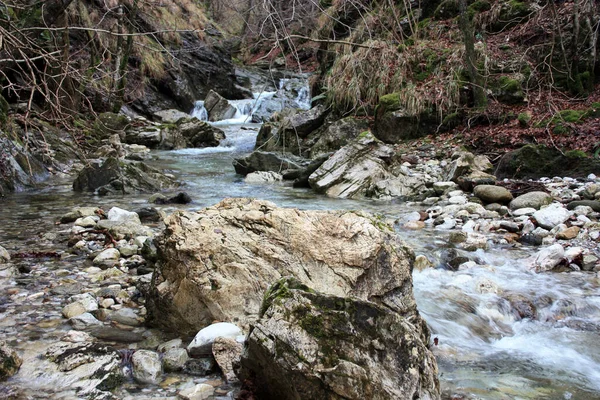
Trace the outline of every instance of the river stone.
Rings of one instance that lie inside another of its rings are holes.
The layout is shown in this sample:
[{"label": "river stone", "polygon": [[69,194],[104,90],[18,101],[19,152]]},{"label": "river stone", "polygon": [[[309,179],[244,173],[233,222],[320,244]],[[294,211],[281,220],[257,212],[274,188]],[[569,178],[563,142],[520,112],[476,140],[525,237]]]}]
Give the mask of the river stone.
[{"label": "river stone", "polygon": [[314,159],[322,155],[332,153],[330,152],[335,151],[348,144],[348,142],[358,137],[363,132],[368,130],[368,124],[366,120],[361,120],[354,117],[348,117],[336,121],[331,124],[319,134],[318,139],[314,145],[310,148],[310,158]]},{"label": "river stone", "polygon": [[118,207],[112,207],[108,212],[107,216],[109,221],[126,222],[132,222],[140,224],[141,222],[137,213],[125,210]]},{"label": "river stone", "polygon": [[9,252],[4,248],[5,247],[0,246],[0,264],[6,263],[10,261],[11,259]]},{"label": "river stone", "polygon": [[535,208],[531,207],[527,207],[525,208],[521,208],[515,209],[512,213],[513,216],[518,217],[532,215],[537,211]]},{"label": "river stone", "polygon": [[283,181],[283,176],[277,172],[269,171],[257,171],[249,174],[245,176],[244,182],[251,184],[269,184]]},{"label": "river stone", "polygon": [[233,165],[236,173],[244,176],[250,173],[260,171],[268,171],[281,172],[285,170],[302,168],[306,163],[306,161],[296,156],[289,154],[259,151],[253,151],[250,155],[233,160]]},{"label": "river stone", "polygon": [[556,234],[556,238],[560,240],[571,240],[575,238],[576,238],[579,233],[581,228],[577,226],[573,226],[565,229],[561,231]]},{"label": "river stone", "polygon": [[554,203],[537,211],[533,214],[533,218],[537,221],[538,225],[546,229],[551,229],[558,225],[563,223],[568,220],[571,215],[572,214],[559,203]]},{"label": "river stone", "polygon": [[90,342],[79,342],[75,343],[59,342],[49,347],[45,354],[46,358],[57,364],[58,370],[65,373],[61,381],[65,383],[67,387],[77,391],[78,398],[109,398],[109,391],[117,387],[126,380],[121,371],[121,358],[115,349],[109,346]]},{"label": "river stone", "polygon": [[91,228],[96,226],[98,219],[97,217],[87,216],[89,217],[78,218],[74,223],[74,225],[79,226],[86,228]]},{"label": "river stone", "polygon": [[318,105],[309,110],[297,112],[290,117],[284,120],[280,129],[281,133],[283,134],[287,133],[289,137],[295,137],[304,138],[322,125],[328,113],[328,109],[322,105]]},{"label": "river stone", "polygon": [[581,206],[586,206],[592,208],[592,210],[596,212],[600,212],[600,201],[596,200],[580,200],[578,201],[574,201],[570,202],[567,206],[568,210],[574,210],[576,207]]},{"label": "river stone", "polygon": [[201,121],[196,118],[192,118],[182,122],[177,127],[177,128],[181,136],[186,140],[190,147],[200,148],[207,147],[215,147],[219,145],[221,141],[226,138],[224,131],[204,121]]},{"label": "river stone", "polygon": [[553,199],[550,195],[544,192],[538,191],[534,191],[532,192],[526,193],[517,197],[510,202],[509,207],[511,210],[515,210],[525,208],[533,208],[537,210],[544,206],[552,203]]},{"label": "river stone", "polygon": [[77,219],[91,216],[95,216],[100,209],[96,207],[76,207],[69,212],[60,217],[60,223],[71,223],[76,221]]},{"label": "river stone", "polygon": [[233,324],[229,323],[219,322],[211,325],[199,331],[187,348],[188,353],[193,357],[202,356],[206,356],[212,354],[212,345],[216,338],[221,337],[234,339],[243,334],[240,328]]},{"label": "river stone", "polygon": [[230,104],[227,100],[216,92],[212,90],[206,95],[204,102],[204,106],[207,111],[208,115],[209,121],[214,122],[233,118],[236,113],[236,108]]},{"label": "river stone", "polygon": [[162,365],[160,359],[159,354],[155,352],[147,350],[136,350],[132,357],[133,376],[135,380],[141,383],[152,384],[156,384],[160,383],[162,376]]},{"label": "river stone", "polygon": [[559,244],[554,244],[554,245],[541,249],[534,257],[532,265],[536,272],[546,272],[551,270],[555,268],[564,259],[565,255],[564,248]]},{"label": "river stone", "polygon": [[22,360],[16,352],[15,350],[8,346],[5,341],[0,341],[0,382],[16,374],[22,364]]},{"label": "river stone", "polygon": [[122,343],[134,343],[141,342],[145,339],[140,333],[129,331],[123,330],[115,327],[105,326],[100,326],[90,330],[90,333],[93,337],[107,341]]},{"label": "river stone", "polygon": [[435,358],[428,347],[429,334],[420,330],[411,322],[392,310],[367,301],[322,294],[311,289],[290,278],[280,280],[266,293],[260,317],[248,335],[241,361],[240,380],[253,379],[258,397],[284,400],[293,399],[370,399],[374,400],[401,399],[440,399],[440,391]]},{"label": "river stone", "polygon": [[129,326],[138,326],[142,323],[140,317],[136,314],[134,310],[130,308],[125,307],[116,311],[110,315],[110,319],[121,324]]},{"label": "river stone", "polygon": [[162,122],[171,123],[177,123],[183,119],[190,119],[190,114],[181,111],[176,109],[170,109],[158,111],[153,113],[154,120]]},{"label": "river stone", "polygon": [[414,255],[409,247],[394,234],[392,227],[368,213],[353,211],[304,211],[279,207],[269,201],[246,199],[226,199],[216,205],[193,213],[177,211],[165,219],[166,228],[162,240],[158,242],[160,259],[156,273],[159,280],[145,297],[151,323],[168,328],[177,327],[178,333],[194,333],[214,321],[235,321],[237,325],[243,327],[256,320],[264,292],[270,284],[285,276],[291,275],[321,291],[341,296],[350,295],[379,302],[405,315],[416,315],[416,307],[411,288],[411,272]]},{"label": "river stone", "polygon": [[163,367],[166,372],[173,372],[182,370],[185,364],[189,358],[188,354],[186,350],[182,348],[170,348],[164,352],[162,359]]},{"label": "river stone", "polygon": [[449,181],[445,181],[447,182],[437,182],[433,183],[433,188],[435,192],[437,195],[441,195],[449,191],[455,190],[459,187],[458,186],[455,182]]},{"label": "river stone", "polygon": [[138,246],[134,245],[132,245],[126,244],[128,245],[120,246],[118,249],[122,257],[130,257],[138,253]]},{"label": "river stone", "polygon": [[183,371],[185,374],[202,377],[206,376],[214,372],[215,368],[215,364],[214,360],[212,357],[208,358],[191,358],[187,360],[184,366]]},{"label": "river stone", "polygon": [[96,266],[100,266],[111,267],[118,263],[120,257],[120,253],[117,249],[113,248],[108,248],[100,253],[94,258],[93,263]]},{"label": "river stone", "polygon": [[74,329],[79,330],[88,330],[98,326],[102,326],[102,322],[95,318],[92,314],[86,312],[79,315],[77,315],[69,319],[69,323],[73,326]]},{"label": "river stone", "polygon": [[159,353],[163,353],[170,349],[177,348],[182,348],[183,344],[183,343],[182,339],[178,338],[177,338],[161,344],[156,348]]},{"label": "river stone", "polygon": [[212,348],[212,353],[216,362],[226,379],[227,383],[231,384],[237,382],[238,380],[234,371],[234,365],[238,365],[241,358],[243,346],[243,344],[234,339],[230,338],[219,337],[215,339]]},{"label": "river stone", "polygon": [[180,391],[178,394],[179,397],[186,400],[202,400],[210,398],[214,393],[214,387],[210,385],[206,384],[198,384],[193,387]]},{"label": "river stone", "polygon": [[500,186],[490,185],[479,185],[475,187],[473,192],[476,197],[487,203],[509,203],[513,198],[512,193],[505,188]]},{"label": "river stone", "polygon": [[64,307],[62,311],[63,316],[68,319],[72,318],[87,312],[92,312],[98,310],[98,304],[95,298],[91,294],[87,293],[86,294],[75,296],[71,299],[73,302]]},{"label": "river stone", "polygon": [[120,239],[124,238],[129,239],[138,236],[153,236],[152,230],[148,227],[136,222],[132,221],[120,221],[100,220],[97,225],[98,229],[104,229],[108,230],[110,234],[112,234],[115,239]]}]

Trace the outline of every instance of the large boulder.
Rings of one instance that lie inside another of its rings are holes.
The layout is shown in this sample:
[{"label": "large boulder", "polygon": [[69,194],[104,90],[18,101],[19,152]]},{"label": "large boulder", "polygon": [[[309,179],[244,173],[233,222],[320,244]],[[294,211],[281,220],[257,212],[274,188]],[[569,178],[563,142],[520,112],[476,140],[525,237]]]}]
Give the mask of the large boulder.
[{"label": "large boulder", "polygon": [[207,111],[208,115],[209,121],[214,122],[222,120],[229,119],[234,117],[236,113],[236,108],[229,103],[228,100],[223,97],[216,92],[211,90],[206,97],[204,101],[204,106]]},{"label": "large boulder", "polygon": [[402,168],[393,162],[395,154],[394,149],[378,140],[369,133],[365,133],[356,140],[339,150],[330,157],[314,172],[310,175],[308,182],[314,190],[332,197],[350,198],[373,197],[378,198],[413,197],[419,194],[425,187],[426,181],[423,176],[406,174]]},{"label": "large boulder", "polygon": [[319,136],[316,142],[311,148],[310,153],[310,157],[313,158],[338,150],[359,136],[363,132],[368,131],[368,124],[366,120],[361,120],[353,117],[349,117],[334,122],[325,129]]},{"label": "large boulder", "polygon": [[242,379],[252,380],[259,398],[290,400],[295,399],[317,400],[322,399],[384,400],[391,399],[440,399],[436,360],[428,347],[429,336],[419,328],[420,317],[414,320],[408,320],[388,308],[363,300],[321,294],[292,279],[283,279],[274,285],[267,293],[260,318],[254,325],[248,336],[242,357],[240,374]]},{"label": "large boulder", "polygon": [[236,173],[244,176],[257,171],[268,171],[279,172],[291,169],[298,169],[308,164],[307,161],[301,158],[288,154],[260,151],[253,151],[250,155],[240,158],[238,158],[233,161],[233,165]]},{"label": "large boulder", "polygon": [[127,161],[119,160],[110,156],[104,163],[97,162],[93,162],[79,173],[73,184],[73,190],[77,192],[82,192],[87,191],[101,194],[114,193],[142,193],[155,192],[170,189],[176,187],[177,183],[174,179],[147,165],[142,162]]},{"label": "large boulder", "polygon": [[436,132],[439,125],[439,121],[435,113],[427,110],[419,114],[410,113],[400,105],[400,93],[392,93],[381,97],[375,116],[374,127],[374,133],[377,138],[387,143],[397,143],[403,140],[417,138],[431,134]]},{"label": "large boulder", "polygon": [[486,156],[477,156],[465,150],[457,150],[452,154],[450,163],[445,167],[444,174],[444,180],[455,182],[464,190],[471,191],[476,185],[493,185],[497,178],[489,173],[493,170],[493,166]]},{"label": "large boulder", "polygon": [[196,118],[191,118],[186,120],[180,121],[176,128],[181,136],[185,139],[189,147],[194,147],[198,148],[203,147],[215,147],[219,145],[221,141],[225,139],[225,135],[224,131]]},{"label": "large boulder", "polygon": [[411,250],[392,233],[392,229],[376,217],[365,213],[341,211],[304,211],[277,207],[271,202],[246,199],[226,199],[216,205],[194,213],[176,212],[166,218],[164,235],[158,244],[160,259],[156,272],[158,280],[146,296],[150,322],[166,328],[194,334],[214,321],[230,321],[244,328],[257,319],[264,292],[268,286],[284,276],[291,275],[319,291],[340,296],[350,295],[382,304],[404,315],[416,315],[416,307],[412,293],[411,265],[414,256]]}]

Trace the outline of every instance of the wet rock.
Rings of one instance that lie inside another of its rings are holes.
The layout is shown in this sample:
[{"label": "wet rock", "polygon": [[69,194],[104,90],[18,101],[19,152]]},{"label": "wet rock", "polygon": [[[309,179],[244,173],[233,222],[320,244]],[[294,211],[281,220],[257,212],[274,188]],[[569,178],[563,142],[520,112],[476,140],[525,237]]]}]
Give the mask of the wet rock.
[{"label": "wet rock", "polygon": [[180,391],[178,394],[179,397],[186,400],[202,400],[210,398],[214,393],[214,387],[210,385],[206,384],[198,384],[193,387]]},{"label": "wet rock", "polygon": [[0,341],[0,382],[16,374],[22,364],[22,360],[16,352],[15,350],[8,346],[5,341]]},{"label": "wet rock", "polygon": [[558,225],[563,223],[568,220],[571,215],[572,214],[559,203],[553,203],[537,211],[533,214],[533,218],[537,221],[537,224],[543,228],[547,229],[551,229]]},{"label": "wet rock", "polygon": [[554,245],[541,249],[534,257],[532,265],[536,272],[545,272],[550,271],[560,264],[563,260],[565,256],[564,248],[559,244],[554,244]]},{"label": "wet rock", "polygon": [[120,343],[135,343],[142,342],[145,338],[140,334],[135,332],[129,331],[124,330],[113,327],[105,326],[90,329],[90,333],[93,337],[107,341],[115,342]]},{"label": "wet rock", "polygon": [[592,210],[596,212],[600,212],[600,201],[596,200],[581,200],[579,201],[572,201],[567,205],[567,209],[569,210],[573,210],[577,207],[582,206],[586,206],[592,208]]},{"label": "wet rock", "polygon": [[163,367],[166,372],[173,372],[182,370],[189,358],[188,354],[186,350],[182,348],[170,348],[164,352],[162,359]]},{"label": "wet rock", "polygon": [[592,254],[587,254],[583,256],[582,263],[582,270],[587,271],[591,271],[595,270],[596,266],[600,265],[599,260],[600,262],[600,259],[596,256]]},{"label": "wet rock", "polygon": [[176,195],[172,197],[171,197],[167,200],[167,204],[188,204],[192,202],[192,200],[191,196],[184,192],[181,192]]},{"label": "wet rock", "polygon": [[120,256],[120,251],[114,248],[108,248],[100,253],[94,258],[93,263],[95,266],[104,267],[111,267],[118,263]]},{"label": "wet rock", "polygon": [[87,191],[92,192],[96,191],[98,194],[117,193],[135,193],[154,192],[168,189],[177,186],[176,182],[172,178],[167,176],[159,171],[141,162],[127,161],[121,161],[109,156],[104,163],[93,162],[82,170],[73,183],[73,190],[77,192],[82,192]]},{"label": "wet rock", "polygon": [[165,110],[155,111],[153,114],[154,121],[155,120],[162,122],[175,124],[181,121],[181,120],[185,120],[190,119],[190,114],[181,111],[176,109],[169,109]]},{"label": "wet rock", "polygon": [[433,183],[433,188],[434,190],[437,195],[441,195],[447,192],[455,190],[459,187],[456,183],[451,181],[446,181],[448,182],[437,182]]},{"label": "wet rock", "polygon": [[215,364],[213,358],[192,358],[187,360],[183,368],[183,372],[190,375],[203,377],[208,375],[215,370]]},{"label": "wet rock", "polygon": [[209,121],[214,122],[233,118],[237,111],[235,107],[230,104],[227,100],[216,92],[212,90],[206,95],[204,102],[204,106],[207,110]]},{"label": "wet rock", "polygon": [[521,230],[519,224],[515,222],[509,221],[501,221],[499,224],[499,228],[507,231],[512,233],[516,233],[520,231]]},{"label": "wet rock", "polygon": [[131,122],[127,116],[110,112],[106,112],[98,115],[98,116],[94,124],[94,133],[97,139],[106,139],[115,134],[116,134],[120,137],[125,137],[125,131]]},{"label": "wet rock", "polygon": [[176,128],[178,132],[186,141],[186,147],[202,148],[207,147],[217,147],[226,137],[224,131],[196,118],[191,118],[179,124]]},{"label": "wet rock", "polygon": [[131,326],[138,326],[142,324],[142,319],[136,314],[134,310],[130,308],[125,307],[116,311],[109,316],[111,320],[124,325]]},{"label": "wet rock", "polygon": [[513,198],[512,194],[505,188],[500,186],[490,185],[477,185],[473,191],[474,195],[483,201],[487,203],[503,203],[501,204],[509,203]]},{"label": "wet rock", "polygon": [[536,307],[532,301],[523,295],[517,294],[509,294],[507,298],[515,315],[519,319],[537,319],[537,311]]},{"label": "wet rock", "polygon": [[199,331],[187,348],[188,353],[193,357],[206,356],[212,354],[212,345],[215,340],[220,337],[235,339],[242,334],[241,329],[234,324],[221,322],[213,324]]},{"label": "wet rock", "polygon": [[62,313],[64,317],[69,319],[77,316],[87,312],[93,312],[98,310],[98,304],[94,296],[88,293],[76,296],[70,299],[74,301],[63,308]]},{"label": "wet rock", "polygon": [[[135,210],[135,211],[138,215],[141,221],[144,222],[157,222],[161,220],[162,219],[162,215],[160,213],[156,208],[152,207],[145,207]],[[142,246],[137,246],[140,247]]]},{"label": "wet rock", "polygon": [[162,365],[160,359],[159,354],[148,350],[137,350],[132,357],[133,376],[135,380],[141,383],[152,384],[156,384],[160,383],[162,376]]},{"label": "wet rock", "polygon": [[96,207],[76,207],[69,212],[60,217],[60,224],[69,223],[73,223],[78,219],[97,215],[100,209]]},{"label": "wet rock", "polygon": [[414,269],[420,271],[430,268],[433,268],[433,264],[431,262],[426,256],[422,255],[418,255],[415,259],[414,265]]},{"label": "wet rock", "polygon": [[6,249],[4,247],[0,246],[0,264],[3,264],[9,262],[11,259],[10,255]]},{"label": "wet rock", "polygon": [[[176,212],[165,219],[166,234],[159,244],[161,259],[158,272],[162,278],[153,291],[145,296],[151,322],[166,327],[177,327],[179,333],[195,332],[214,321],[234,321],[243,328],[256,319],[264,292],[269,284],[284,276],[292,275],[324,292],[375,299],[400,312],[410,315],[415,311],[415,304],[408,290],[413,253],[394,233],[390,226],[368,213],[341,211],[303,211],[278,207],[271,202],[246,199],[226,199],[216,205],[194,213]],[[181,273],[181,265],[187,265],[185,274]],[[237,301],[242,295],[244,302]]]},{"label": "wet rock", "polygon": [[476,283],[476,290],[478,293],[485,294],[497,294],[501,292],[501,291],[496,283],[489,279],[485,278],[480,278]]},{"label": "wet rock", "polygon": [[75,316],[69,319],[69,323],[73,326],[74,329],[79,330],[89,330],[102,325],[102,322],[95,318],[92,314],[86,312]]},{"label": "wet rock", "polygon": [[215,339],[212,348],[212,353],[215,360],[229,384],[237,382],[238,380],[234,371],[234,365],[239,365],[242,353],[243,345],[235,339],[220,337]]},{"label": "wet rock", "polygon": [[[282,279],[266,293],[260,318],[248,336],[241,362],[240,379],[253,379],[259,398],[294,399],[319,399],[334,398],[359,399],[407,399],[411,398],[440,399],[440,394],[435,357],[428,348],[429,334],[418,330],[416,320],[410,322],[391,310],[366,301],[320,294],[294,280]],[[380,357],[383,351],[389,356]]]},{"label": "wet rock", "polygon": [[532,191],[519,196],[512,200],[509,205],[510,209],[514,210],[526,208],[533,208],[537,210],[546,205],[551,204],[553,200],[552,196],[544,192],[538,191]]},{"label": "wet rock", "polygon": [[115,350],[109,346],[87,342],[81,343],[58,343],[49,347],[45,355],[49,360],[57,364],[59,370],[66,373],[64,381],[68,387],[78,391],[78,396],[95,398],[100,396],[98,394],[115,388],[126,380],[120,369],[121,358]]},{"label": "wet rock", "polygon": [[475,251],[479,249],[488,249],[489,246],[487,240],[486,236],[478,233],[469,232],[466,241],[460,244],[460,247],[468,251]]},{"label": "wet rock", "polygon": [[289,154],[258,151],[255,151],[248,156],[241,158],[235,159],[233,163],[236,173],[244,176],[250,173],[260,171],[269,171],[280,172],[292,169],[301,169],[306,163],[306,161],[302,159]]},{"label": "wet rock", "polygon": [[285,120],[280,130],[283,134],[288,133],[289,136],[293,137],[298,136],[296,137],[304,138],[322,125],[329,110],[322,105],[319,105],[306,111],[301,111],[294,114]]},{"label": "wet rock", "polygon": [[310,188],[309,177],[334,153],[326,153],[312,160],[304,169],[298,170],[294,177],[283,175],[283,179],[294,179],[293,186],[295,188]]},{"label": "wet rock", "polygon": [[247,175],[244,180],[246,183],[253,184],[270,184],[283,181],[283,177],[281,174],[271,171],[256,171],[258,172],[253,172]]},{"label": "wet rock", "polygon": [[161,344],[156,348],[159,353],[163,353],[170,349],[177,348],[182,348],[183,344],[183,343],[182,339],[178,338],[177,338]]}]

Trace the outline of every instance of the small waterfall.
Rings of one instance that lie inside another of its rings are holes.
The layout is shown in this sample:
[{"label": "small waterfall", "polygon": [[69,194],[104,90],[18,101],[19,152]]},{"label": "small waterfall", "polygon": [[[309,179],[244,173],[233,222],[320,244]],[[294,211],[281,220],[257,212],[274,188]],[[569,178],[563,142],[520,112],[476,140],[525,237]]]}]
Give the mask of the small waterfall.
[{"label": "small waterfall", "polygon": [[195,102],[195,104],[194,108],[192,111],[190,116],[195,117],[202,121],[207,121],[208,119],[208,113],[205,107],[204,106],[204,101],[200,100],[199,100]]}]

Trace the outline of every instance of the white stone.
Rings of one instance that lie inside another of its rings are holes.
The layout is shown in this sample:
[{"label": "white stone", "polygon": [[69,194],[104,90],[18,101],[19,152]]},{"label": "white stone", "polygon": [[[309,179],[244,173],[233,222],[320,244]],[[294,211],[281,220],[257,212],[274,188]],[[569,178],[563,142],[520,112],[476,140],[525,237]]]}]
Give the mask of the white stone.
[{"label": "white stone", "polygon": [[69,319],[69,321],[75,330],[84,330],[91,327],[103,325],[101,324],[103,323],[96,319],[92,314],[88,313],[83,313],[81,314]]},{"label": "white stone", "polygon": [[105,309],[107,309],[114,305],[115,304],[115,300],[111,298],[105,298],[107,299],[103,299],[100,303],[100,306]]},{"label": "white stone", "polygon": [[583,255],[584,249],[581,247],[570,247],[566,249],[564,253],[564,257],[571,263],[575,260]]},{"label": "white stone", "polygon": [[560,224],[565,222],[571,216],[571,212],[558,203],[554,203],[537,211],[533,215],[539,226],[540,226],[546,229],[551,229]]},{"label": "white stone", "polygon": [[95,227],[97,223],[98,217],[95,217],[90,216],[86,217],[78,218],[74,223],[74,225],[82,227],[87,228]]},{"label": "white stone", "polygon": [[564,248],[559,244],[555,244],[548,247],[542,249],[536,254],[534,259],[532,265],[536,272],[543,272],[551,270],[561,262],[565,255]]},{"label": "white stone", "polygon": [[0,264],[8,262],[11,258],[9,253],[4,247],[0,246]]},{"label": "white stone", "polygon": [[454,196],[449,198],[449,200],[448,200],[450,204],[455,204],[462,205],[468,203],[467,198],[461,195],[457,196]]},{"label": "white stone", "polygon": [[134,238],[134,245],[141,249],[143,246],[146,240],[150,238],[147,236],[138,236]]},{"label": "white stone", "polygon": [[156,384],[160,383],[162,374],[162,366],[159,354],[148,350],[138,350],[132,355],[133,376],[135,380],[141,383],[152,384]]},{"label": "white stone", "polygon": [[280,174],[273,171],[257,171],[249,174],[245,177],[244,182],[252,184],[260,184],[267,183],[265,184],[280,182],[283,180],[283,176]]},{"label": "white stone", "polygon": [[437,229],[444,230],[449,230],[455,228],[457,223],[456,222],[453,218],[447,217],[445,219],[444,217],[444,222],[436,227]]},{"label": "white stone", "polygon": [[112,207],[109,211],[107,216],[109,221],[124,222],[133,222],[138,224],[142,224],[141,223],[138,213],[128,211],[117,207]]},{"label": "white stone", "polygon": [[95,339],[89,334],[85,332],[73,330],[69,330],[66,335],[61,338],[62,341],[70,342],[72,343],[76,343],[93,342]]},{"label": "white stone", "polygon": [[174,371],[178,371],[182,369],[189,358],[188,354],[186,350],[182,348],[169,348],[164,354],[162,358],[163,366],[165,371],[170,372]]},{"label": "white stone", "polygon": [[95,265],[111,266],[118,263],[120,256],[120,252],[114,248],[110,248],[103,251],[94,258],[93,263]]},{"label": "white stone", "polygon": [[512,212],[513,216],[518,217],[523,216],[527,216],[532,215],[537,211],[535,208],[529,207],[525,207],[527,208],[521,208],[517,209]]},{"label": "white stone", "polygon": [[211,325],[199,331],[187,348],[189,354],[193,357],[197,355],[208,355],[212,354],[212,344],[217,337],[222,337],[235,339],[238,336],[242,334],[241,329],[235,325],[230,323],[220,322]]},{"label": "white stone", "polygon": [[445,182],[436,182],[433,184],[433,188],[436,194],[439,195],[443,194],[444,192],[449,191],[455,190],[458,186],[455,182],[449,181]]},{"label": "white stone", "polygon": [[214,388],[210,385],[204,384],[198,384],[192,388],[184,389],[178,393],[179,397],[186,400],[202,400],[207,399],[212,396],[214,392]]}]

